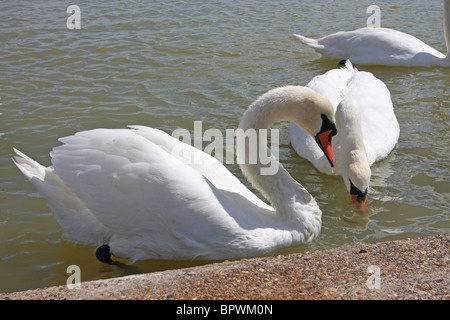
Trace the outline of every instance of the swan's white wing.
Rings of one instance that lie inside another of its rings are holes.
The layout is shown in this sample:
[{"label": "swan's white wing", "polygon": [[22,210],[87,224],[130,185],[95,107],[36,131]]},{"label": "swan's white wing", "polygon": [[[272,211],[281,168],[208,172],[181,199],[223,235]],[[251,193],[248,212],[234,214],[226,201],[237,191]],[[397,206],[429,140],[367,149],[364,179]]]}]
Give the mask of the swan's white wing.
[{"label": "swan's white wing", "polygon": [[308,41],[306,37],[296,36],[301,40],[312,47],[326,57],[334,59],[350,59],[354,64],[371,65],[382,65],[405,66],[423,65],[424,66],[436,64],[436,59],[444,59],[445,55],[436,50],[414,36],[393,29],[385,28],[361,28],[353,31],[343,31],[332,34],[319,39],[315,42]]},{"label": "swan's white wing", "polygon": [[106,239],[111,238],[111,231],[103,225],[78,197],[74,194],[54,172],[52,168],[46,168],[19,151],[15,149],[14,150],[17,155],[12,160],[22,172],[37,188],[42,195],[47,200],[47,204],[54,214],[56,220],[63,228],[65,237],[76,243],[91,246],[98,246],[104,244]]},{"label": "swan's white wing", "polygon": [[386,157],[392,150],[395,146],[398,140],[400,131],[399,125],[395,115],[390,93],[385,84],[371,73],[367,72],[357,72],[351,79],[343,93],[346,98],[352,98],[356,100],[360,108],[361,120],[361,124],[365,146],[369,163],[369,165]]},{"label": "swan's white wing", "polygon": [[335,111],[336,111],[337,106],[343,97],[343,90],[347,87],[349,79],[352,77],[355,72],[351,64],[348,60],[345,67],[338,69],[333,69],[329,71],[322,75],[319,75],[313,78],[307,85],[307,86],[328,99],[329,99]]},{"label": "swan's white wing", "polygon": [[[230,242],[234,233],[245,234],[241,227],[250,219],[255,217],[254,212],[267,211],[266,219],[273,210],[253,195],[255,204],[245,197],[250,193],[222,164],[212,157],[203,161],[209,162],[201,167],[203,171],[184,163],[171,154],[170,144],[183,143],[156,129],[148,130],[141,127],[133,130],[125,129],[97,129],[83,132],[61,139],[64,144],[57,147],[51,152],[54,174],[62,180],[64,185],[83,203],[101,224],[107,228],[110,239],[104,239],[110,245],[114,254],[139,259],[154,257],[187,258],[220,255],[220,250],[233,250]],[[228,211],[239,211],[238,216],[232,217]],[[155,142],[146,138],[150,134]],[[256,250],[248,246],[247,250]],[[210,251],[217,247],[217,252]],[[268,226],[263,223],[261,227]],[[258,226],[258,220],[254,225]]]},{"label": "swan's white wing", "polygon": [[229,172],[227,168],[219,161],[214,157],[175,138],[160,130],[143,126],[129,126],[135,133],[144,137],[162,148],[173,157],[188,166],[192,168],[209,180],[214,186],[223,190],[239,193],[240,194],[257,205],[263,208],[272,210],[272,208],[265,203],[246,187],[239,179]]},{"label": "swan's white wing", "polygon": [[105,226],[117,234],[126,235],[140,234],[144,231],[157,233],[161,231],[157,229],[165,225],[170,226],[170,220],[180,216],[183,223],[183,217],[191,213],[186,199],[192,198],[200,202],[202,193],[205,187],[202,176],[197,172],[173,159],[169,154],[151,142],[129,130],[120,129],[112,130],[96,129],[77,133],[72,136],[60,139],[64,144],[53,149],[51,153],[54,172],[72,192],[76,194]]}]

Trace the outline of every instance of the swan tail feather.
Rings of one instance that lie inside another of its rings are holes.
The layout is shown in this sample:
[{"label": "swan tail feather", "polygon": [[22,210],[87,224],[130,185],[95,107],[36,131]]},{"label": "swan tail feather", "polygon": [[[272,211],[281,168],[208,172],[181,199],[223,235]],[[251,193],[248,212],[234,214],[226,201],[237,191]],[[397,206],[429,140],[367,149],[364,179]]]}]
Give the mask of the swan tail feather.
[{"label": "swan tail feather", "polygon": [[349,84],[356,75],[358,73],[358,69],[354,67],[353,66],[350,60],[351,59],[347,59],[346,58],[345,63],[341,68],[341,69],[346,71],[348,75],[347,84]]},{"label": "swan tail feather", "polygon": [[36,178],[43,181],[45,178],[45,167],[41,165],[27,156],[25,154],[14,148],[13,148],[16,155],[12,159],[15,164],[26,177],[30,180],[35,177]]},{"label": "swan tail feather", "polygon": [[310,38],[300,35],[297,34],[293,34],[293,35],[305,44],[313,48],[318,49],[323,49],[323,45],[319,45],[318,40]]},{"label": "swan tail feather", "polygon": [[108,242],[111,236],[110,231],[94,215],[86,206],[64,183],[52,170],[47,169],[18,150],[14,148],[15,155],[12,160],[24,175],[35,185],[42,196],[47,200],[47,204],[53,213],[56,220],[64,231],[64,237],[73,242],[79,244],[91,246],[98,246]]},{"label": "swan tail feather", "polygon": [[350,60],[351,59],[346,59],[345,63],[345,67],[344,68],[353,74],[354,74],[359,71],[358,70],[358,69],[354,67],[353,66]]}]

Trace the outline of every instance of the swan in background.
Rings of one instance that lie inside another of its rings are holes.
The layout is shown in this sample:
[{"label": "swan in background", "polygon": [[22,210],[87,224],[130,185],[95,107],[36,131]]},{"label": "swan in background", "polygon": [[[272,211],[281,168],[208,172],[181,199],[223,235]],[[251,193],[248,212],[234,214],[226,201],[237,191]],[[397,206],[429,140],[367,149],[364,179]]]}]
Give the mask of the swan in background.
[{"label": "swan in background", "polygon": [[389,90],[383,82],[368,72],[358,71],[348,59],[343,68],[331,70],[322,75],[314,77],[306,86],[310,88],[329,99],[335,109],[335,113],[338,133],[333,140],[335,159],[335,167],[326,166],[326,160],[312,138],[302,129],[295,124],[291,122],[289,128],[291,143],[296,152],[302,157],[308,160],[320,171],[327,174],[342,175],[346,188],[350,192],[358,210],[365,211],[365,201],[371,176],[370,165],[386,157],[396,145],[400,132],[399,125],[394,112]]},{"label": "swan in background", "polygon": [[424,42],[411,35],[393,29],[385,28],[362,28],[352,31],[342,31],[329,35],[317,40],[294,34],[299,39],[304,43],[313,48],[325,57],[342,60],[347,59],[351,60],[354,64],[369,65],[406,66],[450,66],[450,0],[444,0],[444,30],[447,52],[445,55],[424,43]]},{"label": "swan in background", "polygon": [[[147,259],[223,259],[264,254],[275,249],[311,241],[319,235],[321,228],[321,212],[314,198],[277,162],[278,170],[272,175],[261,175],[262,161],[240,164],[242,171],[255,188],[259,190],[272,205],[268,205],[256,196],[246,187],[215,158],[159,130],[142,126],[132,126],[127,129],[93,129],[60,139],[63,144],[54,148],[50,154],[53,166],[44,167],[17,150],[13,161],[45,198],[68,239],[78,244],[98,247],[96,256],[102,261],[111,263],[111,254],[133,261]],[[336,133],[334,110],[329,101],[309,88],[298,86],[287,86],[274,89],[259,97],[245,112],[239,126],[243,131],[267,128],[274,122],[286,119],[293,121],[314,137],[333,166],[334,156],[331,146],[332,138]],[[237,139],[236,150],[238,158],[249,155],[254,146]],[[267,146],[267,138],[257,133],[262,143],[256,144],[276,162]],[[201,156],[201,161],[189,162],[182,158],[187,155]]]}]

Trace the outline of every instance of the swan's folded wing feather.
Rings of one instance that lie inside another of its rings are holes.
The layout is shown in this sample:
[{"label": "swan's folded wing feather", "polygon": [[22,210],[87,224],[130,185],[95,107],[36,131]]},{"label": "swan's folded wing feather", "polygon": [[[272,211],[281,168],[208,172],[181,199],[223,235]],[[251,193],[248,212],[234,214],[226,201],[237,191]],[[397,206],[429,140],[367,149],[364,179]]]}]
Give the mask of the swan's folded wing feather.
[{"label": "swan's folded wing feather", "polygon": [[260,207],[271,210],[273,209],[265,203],[252,192],[218,160],[214,157],[175,138],[160,130],[143,126],[129,126],[135,133],[140,135],[162,148],[173,157],[198,172],[212,183],[215,187],[226,191],[235,192],[240,194]]},{"label": "swan's folded wing feather", "polygon": [[[72,136],[61,139],[64,144],[55,148],[51,153],[54,171],[64,182],[95,215],[98,220],[116,235],[123,237],[140,237],[140,243],[158,248],[171,245],[163,243],[169,234],[176,238],[176,234],[182,231],[183,235],[179,241],[192,242],[201,241],[197,237],[204,236],[221,241],[222,234],[218,234],[217,229],[226,234],[236,223],[229,216],[202,173],[187,165],[153,142],[138,134],[134,130],[122,129],[110,130],[96,129],[78,133]],[[224,168],[225,172],[224,181],[231,173]],[[152,238],[144,240],[147,236]]]},{"label": "swan's folded wing feather", "polygon": [[343,97],[343,92],[347,86],[349,81],[354,74],[354,70],[350,62],[347,62],[347,67],[338,69],[333,69],[329,71],[322,75],[315,76],[306,86],[327,98],[333,106],[335,112],[337,107],[337,106]]},{"label": "swan's folded wing feather", "polygon": [[[181,215],[187,210],[186,203],[188,197],[198,198],[202,191],[202,177],[194,171],[173,159],[164,151],[151,142],[135,134],[130,130],[111,130],[97,129],[78,133],[72,136],[61,139],[64,144],[55,148],[51,153],[54,172],[63,180],[65,185],[73,192],[94,212],[96,216],[104,225],[118,233],[127,234],[139,233],[143,229],[164,225],[168,222],[158,223],[158,219],[167,219],[177,212]],[[143,217],[151,212],[151,217]]]}]

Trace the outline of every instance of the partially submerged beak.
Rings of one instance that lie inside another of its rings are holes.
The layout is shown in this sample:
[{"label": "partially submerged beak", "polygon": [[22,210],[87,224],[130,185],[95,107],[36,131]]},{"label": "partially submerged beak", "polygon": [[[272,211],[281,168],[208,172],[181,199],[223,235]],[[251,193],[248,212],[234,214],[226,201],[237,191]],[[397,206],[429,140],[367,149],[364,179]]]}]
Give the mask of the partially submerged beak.
[{"label": "partially submerged beak", "polygon": [[324,153],[330,163],[331,167],[333,167],[335,163],[335,158],[332,146],[332,137],[335,133],[331,128],[330,130],[316,134],[316,141]]},{"label": "partially submerged beak", "polygon": [[354,205],[355,203],[356,209],[360,212],[365,212],[366,210],[366,198],[362,199],[359,199],[361,198],[357,195],[353,194],[351,195]]},{"label": "partially submerged beak", "polygon": [[350,192],[354,205],[355,203],[356,209],[360,212],[365,212],[366,210],[366,202],[368,190],[368,188],[367,188],[363,191],[362,191],[356,187],[353,183],[351,179],[349,179],[350,185]]}]

